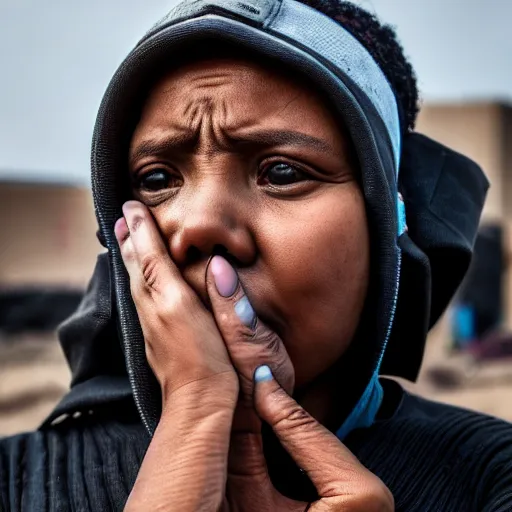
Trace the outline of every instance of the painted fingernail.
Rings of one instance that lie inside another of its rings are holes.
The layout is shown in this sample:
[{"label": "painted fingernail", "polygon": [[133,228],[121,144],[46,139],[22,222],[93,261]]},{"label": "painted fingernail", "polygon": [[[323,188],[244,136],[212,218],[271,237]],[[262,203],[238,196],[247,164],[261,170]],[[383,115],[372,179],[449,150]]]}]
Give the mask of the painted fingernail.
[{"label": "painted fingernail", "polygon": [[123,216],[121,218],[117,220],[114,226],[114,232],[116,237],[119,242],[123,242],[128,238],[129,234],[129,232],[126,221]]},{"label": "painted fingernail", "polygon": [[238,283],[238,277],[232,266],[223,257],[215,255],[211,260],[210,264],[217,290],[220,295],[224,297],[230,297],[236,290]]},{"label": "painted fingernail", "polygon": [[130,231],[134,232],[138,230],[144,223],[144,217],[140,209],[140,203],[131,199],[123,204],[122,209],[125,218]]},{"label": "painted fingernail", "polygon": [[122,206],[123,213],[124,212],[128,212],[138,208],[139,204],[141,204],[137,201],[133,200],[129,200],[125,202],[124,202]]},{"label": "painted fingernail", "polygon": [[235,312],[242,323],[247,327],[254,328],[256,320],[256,316],[255,312],[246,296],[244,296],[234,305]]},{"label": "painted fingernail", "polygon": [[254,377],[255,382],[262,382],[272,380],[273,377],[270,368],[266,365],[264,365],[259,367],[255,370]]}]

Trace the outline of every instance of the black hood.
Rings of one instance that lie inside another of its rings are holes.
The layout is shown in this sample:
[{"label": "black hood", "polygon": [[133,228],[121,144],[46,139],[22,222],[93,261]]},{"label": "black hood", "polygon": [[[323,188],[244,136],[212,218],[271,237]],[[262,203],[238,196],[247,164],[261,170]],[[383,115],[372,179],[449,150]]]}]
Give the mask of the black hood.
[{"label": "black hood", "polygon": [[[373,421],[381,392],[377,377],[381,372],[414,380],[419,372],[427,330],[437,319],[458,287],[468,266],[488,183],[481,170],[466,158],[418,134],[402,135],[399,112],[394,93],[381,70],[364,47],[341,26],[326,16],[294,0],[253,0],[246,2],[231,0],[190,0],[179,4],[144,37],[116,71],[104,96],[95,127],[91,157],[93,193],[101,240],[109,252],[100,257],[91,285],[80,309],[61,329],[61,338],[73,371],[73,389],[55,413],[70,412],[88,401],[98,401],[127,396],[132,392],[143,423],[151,433],[158,422],[161,401],[160,390],[147,362],[141,329],[130,293],[129,283],[114,234],[114,223],[122,214],[121,205],[129,198],[127,164],[127,151],[136,109],[150,84],[148,78],[193,47],[219,41],[242,48],[306,76],[325,94],[348,129],[358,156],[372,244],[371,284],[366,309],[362,321],[364,337],[372,342],[365,356],[371,372],[365,376],[364,391],[345,424],[344,434],[356,426],[367,426]],[[405,203],[398,197],[401,190]]]}]

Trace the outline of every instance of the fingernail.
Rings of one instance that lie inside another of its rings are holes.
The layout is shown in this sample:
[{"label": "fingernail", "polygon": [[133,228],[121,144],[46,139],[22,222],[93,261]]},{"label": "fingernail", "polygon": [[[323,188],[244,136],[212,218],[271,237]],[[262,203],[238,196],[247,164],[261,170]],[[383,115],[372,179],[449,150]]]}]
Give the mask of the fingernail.
[{"label": "fingernail", "polygon": [[266,365],[262,365],[255,370],[254,377],[255,382],[262,382],[272,380],[273,377],[270,368]]},{"label": "fingernail", "polygon": [[245,295],[234,305],[235,312],[240,320],[245,326],[253,328],[256,320],[256,316],[255,312],[250,303],[247,297]]},{"label": "fingernail", "polygon": [[143,225],[144,221],[144,217],[141,211],[140,207],[140,203],[134,200],[131,200],[124,203],[122,207],[123,214],[129,227],[130,231],[135,232],[139,227]]},{"label": "fingernail", "polygon": [[230,297],[236,290],[238,283],[238,277],[232,266],[223,257],[215,255],[211,260],[210,264],[216,287],[219,294],[224,297]]},{"label": "fingernail", "polygon": [[114,226],[114,232],[116,237],[119,242],[124,242],[129,235],[129,231],[125,220],[123,216],[121,218],[117,220]]},{"label": "fingernail", "polygon": [[138,201],[133,200],[129,200],[125,202],[124,202],[122,206],[123,213],[126,211],[130,211],[134,209],[137,209],[140,204]]},{"label": "fingernail", "polygon": [[125,218],[127,218],[130,214],[133,209],[132,205],[130,201],[126,202],[122,205],[122,211]]}]

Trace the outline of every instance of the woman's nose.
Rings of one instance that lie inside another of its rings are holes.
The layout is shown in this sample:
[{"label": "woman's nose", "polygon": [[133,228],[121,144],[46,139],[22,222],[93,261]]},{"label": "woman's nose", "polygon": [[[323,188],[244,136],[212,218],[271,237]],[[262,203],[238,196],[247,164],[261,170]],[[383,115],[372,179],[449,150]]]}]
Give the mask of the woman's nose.
[{"label": "woman's nose", "polygon": [[219,196],[207,198],[203,196],[201,199],[197,197],[193,204],[189,203],[186,212],[178,222],[170,242],[170,250],[171,256],[177,265],[182,268],[207,258],[214,253],[222,253],[227,254],[243,265],[249,265],[255,257],[256,247],[249,226],[228,201],[222,201]]}]

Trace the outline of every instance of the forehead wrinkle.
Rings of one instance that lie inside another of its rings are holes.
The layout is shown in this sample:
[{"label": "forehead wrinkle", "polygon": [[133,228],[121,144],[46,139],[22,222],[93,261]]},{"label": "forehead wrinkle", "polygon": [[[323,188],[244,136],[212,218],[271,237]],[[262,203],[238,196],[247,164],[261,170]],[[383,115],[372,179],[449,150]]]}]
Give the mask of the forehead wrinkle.
[{"label": "forehead wrinkle", "polygon": [[163,155],[178,152],[186,153],[201,152],[207,156],[211,156],[220,150],[229,151],[230,147],[226,133],[227,128],[228,106],[226,100],[222,97],[212,98],[210,94],[188,99],[178,111],[172,108],[172,100],[168,98],[167,102],[171,107],[170,111],[175,113],[170,116],[163,110],[157,109],[153,112],[148,111],[147,124],[143,118],[138,128],[142,133],[146,132],[147,136],[140,140],[134,139],[130,154],[130,164],[134,165],[140,159],[154,155]]},{"label": "forehead wrinkle", "polygon": [[[224,86],[230,88],[237,85],[237,94],[244,94],[240,90],[241,83],[235,79],[246,78],[242,82],[246,82],[242,89],[250,88],[256,84],[251,80],[247,81],[249,73],[245,69],[236,77],[222,69],[205,69],[187,73],[175,79],[167,75],[167,83],[161,83],[161,87],[154,92],[158,98],[166,97],[164,102],[169,108],[155,108],[156,119],[150,112],[150,116],[162,127],[156,131],[164,132],[154,139],[162,139],[167,133],[170,139],[174,137],[174,132],[179,132],[190,141],[195,140],[195,146],[181,144],[174,149],[188,152],[200,150],[205,155],[215,153],[220,150],[231,152],[237,148],[281,146],[308,146],[320,151],[335,151],[328,141],[295,131],[268,126],[268,130],[260,124],[261,119],[253,116],[249,107],[239,111],[233,111],[228,101],[231,96],[229,90],[227,95],[218,92],[218,87]],[[271,100],[268,105],[270,117],[277,117],[293,107],[305,92],[292,87],[288,98],[284,97],[277,104]],[[270,80],[272,87],[278,87],[274,82]]]},{"label": "forehead wrinkle", "polygon": [[212,98],[205,98],[204,103],[204,109],[201,109],[199,122],[198,145],[198,150],[204,152],[206,156],[211,156],[219,151],[230,151],[229,137],[226,133],[230,130],[227,124],[227,116],[228,110],[225,98],[219,98],[214,101]]},{"label": "forehead wrinkle", "polygon": [[215,73],[206,73],[201,76],[193,77],[190,79],[191,85],[193,88],[201,90],[202,89],[222,87],[222,86],[231,85],[233,80],[233,76],[225,73]]}]

